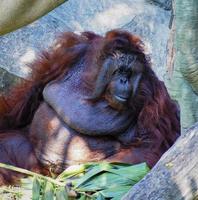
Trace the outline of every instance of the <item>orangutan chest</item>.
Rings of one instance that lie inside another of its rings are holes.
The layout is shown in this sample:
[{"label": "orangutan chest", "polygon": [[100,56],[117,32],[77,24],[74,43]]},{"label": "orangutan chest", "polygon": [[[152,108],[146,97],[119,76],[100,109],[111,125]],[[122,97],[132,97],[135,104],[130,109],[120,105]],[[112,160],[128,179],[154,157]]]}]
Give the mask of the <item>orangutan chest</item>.
[{"label": "orangutan chest", "polygon": [[86,100],[89,94],[87,93],[85,89],[82,89],[82,85],[78,79],[77,81],[76,75],[69,75],[69,81],[66,79],[61,81],[55,82],[46,86],[44,90],[43,95],[45,100],[53,109],[62,120],[70,127],[80,133],[93,136],[94,135],[100,136],[109,135],[116,135],[126,130],[132,122],[133,118],[130,108],[121,112],[114,109],[109,106],[107,101],[102,99],[98,102],[92,104]]},{"label": "orangutan chest", "polygon": [[36,112],[30,128],[30,139],[34,146],[34,149],[38,159],[44,164],[47,165],[54,163],[60,163],[65,165],[86,162],[97,161],[102,160],[118,152],[121,146],[119,142],[111,137],[105,136],[101,137],[84,135],[85,134],[80,134],[75,131],[67,126],[63,121],[59,119],[54,111],[45,103],[43,103]]}]

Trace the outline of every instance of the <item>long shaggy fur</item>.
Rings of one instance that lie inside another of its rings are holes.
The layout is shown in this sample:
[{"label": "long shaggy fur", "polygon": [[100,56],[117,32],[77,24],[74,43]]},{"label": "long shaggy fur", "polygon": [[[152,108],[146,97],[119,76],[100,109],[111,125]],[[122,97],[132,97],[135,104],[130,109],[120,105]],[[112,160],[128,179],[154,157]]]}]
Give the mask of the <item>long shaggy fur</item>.
[{"label": "long shaggy fur", "polygon": [[[39,59],[36,60],[31,66],[32,72],[29,81],[25,81],[20,84],[11,90],[7,96],[0,96],[0,132],[4,133],[0,138],[1,143],[7,139],[6,132],[12,129],[18,130],[28,126],[31,122],[35,112],[38,107],[43,100],[42,92],[46,84],[56,79],[59,79],[65,75],[73,65],[85,56],[86,64],[90,68],[90,72],[85,78],[89,87],[94,88],[95,81],[98,73],[99,73],[101,64],[105,58],[114,53],[115,49],[129,53],[131,52],[137,54],[140,61],[144,64],[145,68],[143,73],[143,77],[136,96],[131,103],[131,107],[134,113],[138,114],[137,121],[136,131],[143,139],[143,145],[146,153],[148,148],[148,158],[151,164],[158,158],[174,143],[180,132],[180,127],[177,106],[170,98],[163,82],[159,81],[155,74],[151,68],[151,64],[145,56],[142,43],[139,38],[124,31],[118,30],[114,30],[109,32],[103,37],[90,32],[85,32],[80,35],[75,34],[71,32],[64,33],[58,40],[56,44],[47,52],[43,52]],[[14,163],[8,160],[5,162],[13,164]],[[21,165],[26,169],[26,166]]]}]

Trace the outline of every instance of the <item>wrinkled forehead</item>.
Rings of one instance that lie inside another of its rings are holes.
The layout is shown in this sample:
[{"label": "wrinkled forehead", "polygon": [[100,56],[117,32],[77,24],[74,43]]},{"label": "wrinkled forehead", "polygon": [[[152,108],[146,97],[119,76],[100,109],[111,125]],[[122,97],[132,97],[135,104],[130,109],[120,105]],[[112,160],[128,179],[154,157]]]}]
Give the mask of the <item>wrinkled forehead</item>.
[{"label": "wrinkled forehead", "polygon": [[130,54],[120,53],[122,52],[117,52],[113,55],[113,59],[116,64],[116,65],[120,66],[124,66],[128,68],[128,67],[132,67],[134,63],[135,63],[137,59],[137,55]]}]

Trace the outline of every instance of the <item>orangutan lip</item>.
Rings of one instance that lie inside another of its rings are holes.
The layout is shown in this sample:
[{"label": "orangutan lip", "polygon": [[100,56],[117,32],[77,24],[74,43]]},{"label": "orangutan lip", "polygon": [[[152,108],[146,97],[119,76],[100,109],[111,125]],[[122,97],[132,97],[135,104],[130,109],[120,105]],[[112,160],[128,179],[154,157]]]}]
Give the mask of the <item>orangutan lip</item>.
[{"label": "orangutan lip", "polygon": [[114,97],[119,101],[124,102],[128,101],[127,100],[127,98],[115,95]]}]

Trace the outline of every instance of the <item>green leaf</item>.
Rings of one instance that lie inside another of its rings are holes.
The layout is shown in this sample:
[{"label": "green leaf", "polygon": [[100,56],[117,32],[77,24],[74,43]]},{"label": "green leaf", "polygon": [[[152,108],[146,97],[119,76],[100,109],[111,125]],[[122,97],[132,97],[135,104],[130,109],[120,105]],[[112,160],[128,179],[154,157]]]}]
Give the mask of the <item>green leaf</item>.
[{"label": "green leaf", "polygon": [[[40,179],[36,175],[34,178],[26,179],[22,179],[21,183],[28,187],[33,185],[32,190],[33,196],[33,200],[39,200],[41,195],[43,200],[53,200],[56,193],[56,200],[63,200],[68,199],[66,188],[62,186],[63,182],[61,181],[66,181],[65,184],[69,183],[67,179],[72,176],[72,179],[69,179],[73,185],[72,189],[77,192],[82,193],[80,199],[83,200],[103,200],[106,198],[113,200],[120,200],[124,194],[128,192],[131,187],[145,176],[149,171],[148,166],[144,163],[136,165],[132,165],[121,163],[107,163],[104,162],[100,163],[89,163],[81,165],[76,165],[69,168],[59,175],[54,182],[49,180],[45,179],[45,177]],[[84,172],[86,174],[79,178]]]},{"label": "green leaf", "polygon": [[110,169],[112,169],[112,168],[111,164],[107,163],[100,163],[100,164],[96,166],[92,166],[94,167],[89,171],[81,178],[77,180],[75,180],[71,183],[76,187],[74,188],[77,188],[84,183],[94,176],[104,171],[106,171]]},{"label": "green leaf", "polygon": [[21,187],[27,190],[32,190],[33,186],[33,177],[26,177],[28,178],[24,178],[20,179]]},{"label": "green leaf", "polygon": [[120,196],[120,197],[127,193],[131,188],[131,186],[120,186],[118,187],[112,188],[100,191],[100,192],[104,197],[109,198],[116,198],[114,197]]},{"label": "green leaf", "polygon": [[39,200],[40,196],[40,192],[41,186],[40,182],[37,177],[34,177],[33,181],[32,196],[32,200]]},{"label": "green leaf", "polygon": [[133,183],[134,185],[134,181],[132,181],[132,180],[116,174],[115,173],[103,172],[95,176],[88,180],[90,181],[85,182],[82,184],[77,188],[75,189],[78,191],[89,191],[91,192],[100,190],[109,188],[118,187],[124,185],[124,186],[129,185],[130,187]]},{"label": "green leaf", "polygon": [[110,163],[112,167],[112,168],[117,169],[119,168],[131,166],[131,164],[125,163],[121,163],[113,162],[115,163]]},{"label": "green leaf", "polygon": [[65,188],[66,187],[61,187],[57,189],[56,194],[56,200],[68,200],[68,197],[67,192]]},{"label": "green leaf", "polygon": [[105,197],[99,192],[98,191],[96,200],[105,200]]},{"label": "green leaf", "polygon": [[121,200],[124,195],[125,194],[118,196],[112,198],[111,200]]},{"label": "green leaf", "polygon": [[86,195],[82,194],[81,195],[79,199],[80,200],[86,200]]},{"label": "green leaf", "polygon": [[150,170],[146,163],[143,163],[139,164],[125,167],[121,167],[118,169],[112,169],[108,170],[109,172],[114,173],[116,174],[132,180],[134,181],[134,184],[141,180]]},{"label": "green leaf", "polygon": [[46,200],[54,200],[54,188],[52,183],[48,182],[47,181],[43,195],[43,199]]},{"label": "green leaf", "polygon": [[85,171],[86,169],[86,165],[84,164],[80,164],[82,165],[73,165],[69,167],[60,174],[60,175],[56,178],[60,180],[61,179],[65,179],[81,173]]}]

